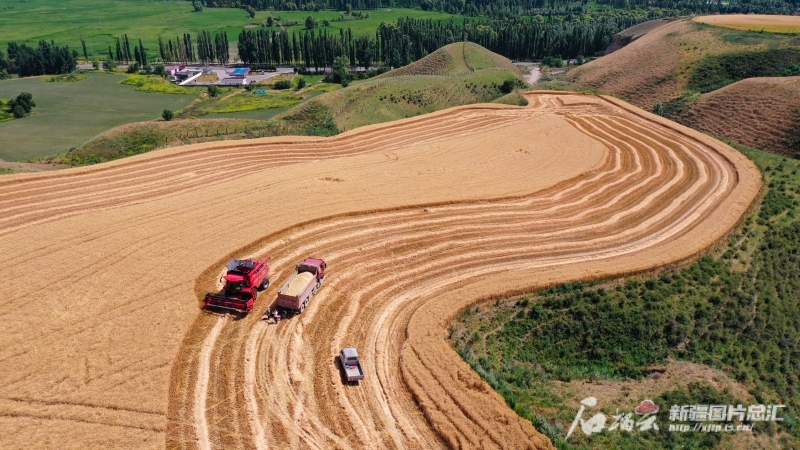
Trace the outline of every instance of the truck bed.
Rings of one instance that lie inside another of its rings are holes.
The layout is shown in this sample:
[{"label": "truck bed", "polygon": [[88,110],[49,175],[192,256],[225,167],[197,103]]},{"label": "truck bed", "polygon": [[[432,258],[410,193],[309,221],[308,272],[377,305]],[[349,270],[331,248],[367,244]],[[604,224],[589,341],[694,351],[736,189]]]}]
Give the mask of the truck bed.
[{"label": "truck bed", "polygon": [[281,294],[291,296],[297,296],[301,294],[315,277],[313,273],[306,272],[302,272],[293,276],[287,284],[285,290],[281,290]]},{"label": "truck bed", "polygon": [[361,381],[364,377],[364,373],[362,368],[360,362],[355,364],[343,364],[344,369],[347,381]]}]

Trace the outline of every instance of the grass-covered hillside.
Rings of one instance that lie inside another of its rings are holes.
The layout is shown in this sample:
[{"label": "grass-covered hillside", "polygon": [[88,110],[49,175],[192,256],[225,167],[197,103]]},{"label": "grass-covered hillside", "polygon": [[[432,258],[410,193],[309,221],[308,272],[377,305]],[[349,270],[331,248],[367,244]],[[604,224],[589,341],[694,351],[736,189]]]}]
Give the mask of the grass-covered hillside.
[{"label": "grass-covered hillside", "polygon": [[[520,415],[528,418],[561,448],[796,448],[800,443],[800,425],[796,422],[800,404],[800,188],[800,161],[742,147],[763,171],[766,185],[763,200],[730,238],[720,248],[687,267],[657,274],[598,283],[575,283],[558,286],[520,298],[503,300],[467,309],[453,325],[451,339],[456,349],[506,400]],[[785,404],[782,422],[758,422],[753,433],[669,432],[669,408],[675,404],[763,404]],[[660,431],[608,431],[588,437],[579,429],[567,443],[563,441],[579,407],[580,400],[593,395],[599,399],[591,414],[602,410],[610,418],[616,410],[629,412],[649,397],[662,407],[657,417]]]},{"label": "grass-covered hillside", "polygon": [[[687,115],[701,96],[714,92],[739,81],[756,77],[782,77],[800,74],[800,39],[797,35],[738,30],[715,26],[693,20],[685,19],[665,24],[651,31],[622,49],[567,72],[562,78],[574,86],[587,88],[616,96],[633,104],[690,126],[696,125],[696,120]],[[782,123],[770,123],[771,115],[764,116],[758,127],[753,127],[754,137],[745,140],[736,131],[738,124],[747,121],[749,112],[762,109],[764,102],[758,89],[743,89],[736,101],[720,100],[716,113],[725,118],[723,123],[712,123],[716,137],[740,141],[770,151],[792,155],[800,155],[800,151],[787,140],[774,139],[774,135],[790,132]],[[775,110],[792,109],[795,105],[795,95],[769,97],[777,100]],[[764,84],[765,90],[773,90],[777,86]]]},{"label": "grass-covered hillside", "polygon": [[322,95],[291,110],[286,117],[297,117],[308,109],[325,110],[340,131],[360,126],[414,116],[464,104],[491,102],[504,96],[514,89],[524,86],[524,82],[515,66],[508,59],[493,53],[474,43],[454,43],[446,46],[420,60],[409,65],[386,73],[375,78],[355,83],[344,89]]}]

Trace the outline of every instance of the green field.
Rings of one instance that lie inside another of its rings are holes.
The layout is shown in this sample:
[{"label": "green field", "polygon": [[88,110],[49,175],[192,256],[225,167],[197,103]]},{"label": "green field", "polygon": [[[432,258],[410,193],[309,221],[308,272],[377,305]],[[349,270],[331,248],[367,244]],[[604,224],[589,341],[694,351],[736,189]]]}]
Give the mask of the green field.
[{"label": "green field", "polygon": [[[318,12],[300,11],[274,11],[258,12],[257,19],[263,15],[262,24],[270,14],[273,18],[280,18],[283,23],[290,21],[299,21],[299,24],[285,27],[288,32],[305,29],[305,21],[308,16],[312,16],[318,23],[317,31],[324,28],[330,33],[338,34],[340,29],[351,29],[354,36],[368,35],[373,36],[381,22],[394,23],[398,17],[407,17],[415,19],[452,20],[463,21],[464,16],[447,14],[439,12],[408,9],[386,8],[378,10],[368,10],[363,12],[370,14],[368,19],[356,19],[350,16],[345,16],[346,21],[337,21],[343,13],[338,11],[322,11]],[[331,22],[328,27],[322,27],[322,22],[325,18]]]},{"label": "green field", "polygon": [[[305,12],[258,11],[254,19],[250,19],[244,10],[233,8],[206,8],[201,12],[194,12],[191,3],[183,0],[117,0],[112,2],[100,0],[33,0],[23,2],[2,0],[0,4],[0,49],[5,52],[7,42],[14,41],[36,44],[40,39],[53,40],[60,45],[68,45],[82,55],[80,36],[85,38],[90,58],[102,59],[107,57],[108,45],[114,48],[115,38],[126,33],[131,40],[142,39],[150,57],[158,56],[158,36],[174,38],[185,33],[195,34],[202,30],[216,32],[225,30],[231,42],[230,48],[235,52],[238,35],[245,26],[263,24],[269,15],[287,20],[300,20],[301,25],[287,28],[292,31],[302,28],[305,18],[310,15],[320,20],[338,18],[341,13],[333,11]],[[338,28],[352,28],[354,35],[373,34],[382,21],[393,22],[399,17],[447,19],[453,16],[441,13],[395,8],[369,11],[370,19],[332,22],[328,31],[338,33]]]},{"label": "green field", "polygon": [[87,79],[79,82],[65,83],[54,83],[42,82],[40,78],[15,79],[0,81],[0,98],[14,98],[22,92],[30,92],[36,104],[32,116],[0,123],[0,159],[14,161],[45,157],[67,152],[70,148],[78,146],[104,131],[122,124],[159,118],[163,109],[179,110],[187,106],[196,97],[191,95],[175,95],[137,92],[136,87],[118,84],[124,76],[105,74],[87,74]]}]

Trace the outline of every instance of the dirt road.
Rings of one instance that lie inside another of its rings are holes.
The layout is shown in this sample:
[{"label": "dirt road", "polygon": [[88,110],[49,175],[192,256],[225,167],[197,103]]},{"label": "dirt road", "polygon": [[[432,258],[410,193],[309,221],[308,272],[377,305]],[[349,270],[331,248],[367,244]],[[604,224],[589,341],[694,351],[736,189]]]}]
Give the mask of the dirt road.
[{"label": "dirt road", "polygon": [[[534,93],[527,108],[493,106],[466,107],[386,125],[358,129],[332,139],[286,138],[178,148],[87,169],[32,176],[16,175],[0,186],[0,245],[9,250],[0,268],[11,284],[0,361],[14,369],[0,375],[0,400],[15,409],[0,419],[14,441],[45,448],[34,424],[45,422],[55,441],[99,448],[110,442],[129,447],[208,448],[552,448],[547,440],[513,412],[447,344],[448,322],[464,307],[479,300],[560,282],[644,271],[692,257],[725,236],[754,199],[761,184],[758,169],[734,150],[701,134],[610,99],[572,94]],[[196,311],[204,292],[217,290],[221,267],[231,256],[259,256],[272,255],[273,285],[260,295],[254,313],[240,321]],[[328,261],[327,280],[303,314],[274,325],[259,320],[298,260],[312,254]],[[334,356],[344,346],[358,346],[367,377],[358,387],[344,384]],[[45,257],[58,268],[47,281],[26,277]],[[60,415],[46,408],[50,404],[61,404]]]}]

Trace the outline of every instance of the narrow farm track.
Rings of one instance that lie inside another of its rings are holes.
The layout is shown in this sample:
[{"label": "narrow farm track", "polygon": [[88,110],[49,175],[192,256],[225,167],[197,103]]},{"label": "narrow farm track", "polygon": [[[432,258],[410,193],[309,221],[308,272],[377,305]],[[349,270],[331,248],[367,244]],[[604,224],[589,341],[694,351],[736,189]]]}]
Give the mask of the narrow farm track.
[{"label": "narrow farm track", "polygon": [[[276,325],[259,320],[261,314],[275,297],[274,288],[261,295],[253,315],[226,324],[220,339],[218,366],[209,373],[215,396],[206,400],[209,428],[217,428],[208,437],[187,433],[189,403],[198,401],[186,380],[203,376],[191,363],[193,351],[180,352],[177,365],[185,371],[174,371],[168,447],[263,448],[551,448],[549,442],[513,413],[446,344],[446,323],[463,307],[484,297],[555,282],[635,272],[688,258],[712,244],[733,226],[757,193],[759,176],[751,165],[721,145],[620,108],[618,104],[579,97],[531,94],[531,111],[548,110],[562,116],[578,130],[603,144],[609,151],[601,167],[541,191],[514,198],[377,212],[324,219],[269,235],[240,251],[256,255],[277,255],[271,266],[285,277],[296,261],[311,254],[328,260],[328,279],[304,314]],[[334,356],[344,346],[358,346],[365,362],[366,380],[359,386],[344,385]],[[212,315],[200,315],[187,339],[194,340],[223,319]],[[217,288],[218,265],[198,279],[197,296]]]},{"label": "narrow farm track", "polygon": [[[460,358],[447,343],[449,321],[462,309],[478,301],[563,282],[640,272],[686,260],[713,246],[733,228],[761,189],[759,171],[738,152],[704,135],[609,98],[552,92],[533,92],[526,108],[486,105],[465,106],[393,123],[359,128],[332,138],[286,137],[179,147],[62,173],[13,175],[0,180],[0,271],[10,283],[0,317],[6,328],[0,341],[0,402],[10,412],[0,415],[0,425],[9,431],[0,446],[100,448],[263,449],[274,448],[553,448],[548,440],[518,416]],[[255,310],[244,318],[197,312],[204,293],[217,290],[221,267],[232,257],[272,255],[272,286],[260,294]],[[276,325],[259,320],[299,259],[314,255],[328,262],[326,281],[303,314]],[[344,384],[334,355],[344,346],[356,346],[364,361],[365,379],[358,387]],[[46,277],[29,277],[47,266]]]}]

